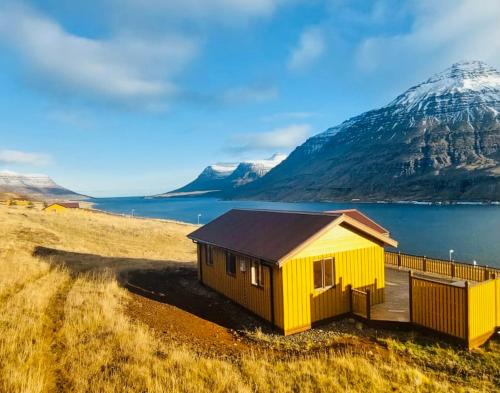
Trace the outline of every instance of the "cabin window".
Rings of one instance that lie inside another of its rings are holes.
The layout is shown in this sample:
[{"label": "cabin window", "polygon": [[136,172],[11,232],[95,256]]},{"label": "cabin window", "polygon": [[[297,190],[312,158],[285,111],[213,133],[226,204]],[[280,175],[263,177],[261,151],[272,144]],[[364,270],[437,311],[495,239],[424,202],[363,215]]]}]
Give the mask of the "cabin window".
[{"label": "cabin window", "polygon": [[323,286],[322,271],[322,267],[323,261],[319,260],[321,261],[314,261],[314,288],[317,289],[322,288]]},{"label": "cabin window", "polygon": [[227,253],[226,256],[226,273],[230,275],[236,275],[236,257],[235,255],[231,253]]},{"label": "cabin window", "polygon": [[263,267],[261,263],[258,261],[253,260],[251,263],[251,283],[256,286],[262,287],[263,285],[263,275],[262,271]]},{"label": "cabin window", "polygon": [[334,259],[329,257],[328,259],[320,260],[313,262],[314,277],[314,289],[328,288],[334,286],[335,282],[335,278]]},{"label": "cabin window", "polygon": [[212,266],[213,264],[213,255],[214,249],[212,246],[208,245],[206,245],[205,248],[205,253],[206,251],[205,258],[206,264]]}]

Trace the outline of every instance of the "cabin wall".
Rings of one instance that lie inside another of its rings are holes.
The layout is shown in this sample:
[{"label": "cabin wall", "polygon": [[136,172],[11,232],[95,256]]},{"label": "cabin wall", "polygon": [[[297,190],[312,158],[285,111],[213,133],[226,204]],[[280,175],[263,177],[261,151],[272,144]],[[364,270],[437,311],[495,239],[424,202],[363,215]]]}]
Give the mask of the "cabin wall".
[{"label": "cabin wall", "polygon": [[[384,248],[380,245],[370,242],[368,247],[345,251],[333,252],[311,256],[307,252],[300,254],[305,256],[285,262],[282,268],[280,277],[283,290],[283,329],[285,334],[290,334],[309,329],[313,323],[349,312],[349,285],[356,289],[370,289],[372,296],[372,304],[384,302]],[[334,258],[335,285],[328,289],[314,289],[313,261],[327,258]]]},{"label": "cabin wall", "polygon": [[52,212],[62,212],[66,210],[66,207],[59,205],[55,204],[57,205],[52,205],[45,208],[45,211]]},{"label": "cabin wall", "polygon": [[342,226],[337,226],[332,229],[312,242],[305,248],[293,256],[294,259],[302,258],[340,252],[371,247],[376,243],[368,238],[357,234],[352,229]]},{"label": "cabin wall", "polygon": [[[213,247],[213,265],[207,265],[205,259],[205,254],[203,251],[204,244],[198,244],[198,260],[199,274],[203,283],[266,320],[271,322],[272,318],[271,305],[271,292],[270,273],[273,269],[264,265],[262,273],[263,281],[263,287],[257,287],[251,283],[250,259],[243,256],[236,255],[236,274],[233,276],[226,273],[226,250],[219,248]],[[241,262],[246,262],[246,271],[241,271]]]}]

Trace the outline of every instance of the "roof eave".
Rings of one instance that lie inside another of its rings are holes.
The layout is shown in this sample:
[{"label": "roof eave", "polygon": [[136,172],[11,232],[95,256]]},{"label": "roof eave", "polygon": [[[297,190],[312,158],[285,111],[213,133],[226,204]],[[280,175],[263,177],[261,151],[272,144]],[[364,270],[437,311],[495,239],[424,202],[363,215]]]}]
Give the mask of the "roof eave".
[{"label": "roof eave", "polygon": [[344,222],[358,229],[385,244],[396,248],[398,246],[398,242],[390,237],[389,233],[383,234],[373,229],[350,217],[346,215],[343,215],[340,220],[339,224]]},{"label": "roof eave", "polygon": [[356,228],[379,241],[384,244],[391,246],[395,248],[398,246],[398,242],[387,235],[378,232],[345,214],[342,214],[335,220],[318,232],[313,236],[309,238],[289,253],[277,261],[277,265],[280,267],[288,260],[289,260],[296,254],[304,248],[311,242],[324,233],[332,228],[337,226],[345,222],[346,223]]},{"label": "roof eave", "polygon": [[273,260],[256,255],[251,255],[253,254],[242,252],[244,251],[235,250],[228,248],[216,243],[214,243],[187,235],[188,238],[193,241],[196,242],[210,245],[211,246],[218,247],[231,252],[259,260],[269,265],[277,265],[278,261]]}]

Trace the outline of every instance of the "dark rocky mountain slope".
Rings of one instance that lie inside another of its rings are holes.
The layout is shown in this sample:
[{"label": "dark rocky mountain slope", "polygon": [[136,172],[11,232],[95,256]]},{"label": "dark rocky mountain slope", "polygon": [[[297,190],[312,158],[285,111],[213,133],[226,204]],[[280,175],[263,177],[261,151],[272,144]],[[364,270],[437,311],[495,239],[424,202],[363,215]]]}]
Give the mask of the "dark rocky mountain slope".
[{"label": "dark rocky mountain slope", "polygon": [[500,72],[482,62],[474,61],[457,63],[426,81],[409,89],[385,107],[364,113],[311,138],[292,152],[289,157],[262,178],[233,192],[229,197],[238,198],[284,200],[477,200],[485,201],[500,200]]}]

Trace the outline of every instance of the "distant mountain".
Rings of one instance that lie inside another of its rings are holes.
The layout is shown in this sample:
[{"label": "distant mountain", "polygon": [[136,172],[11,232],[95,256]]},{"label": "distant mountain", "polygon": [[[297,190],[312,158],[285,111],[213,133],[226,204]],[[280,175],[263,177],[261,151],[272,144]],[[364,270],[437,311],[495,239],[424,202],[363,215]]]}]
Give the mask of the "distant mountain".
[{"label": "distant mountain", "polygon": [[208,165],[195,180],[183,187],[157,196],[160,197],[166,197],[184,195],[201,195],[209,192],[212,193],[224,194],[229,192],[234,189],[250,183],[260,178],[285,159],[287,156],[280,154],[274,154],[271,158],[262,160],[250,160],[237,163],[221,163]]},{"label": "distant mountain", "polygon": [[262,178],[233,191],[232,198],[283,200],[470,200],[500,200],[500,73],[492,67],[480,61],[454,63],[450,68],[409,89],[386,106],[362,114],[311,138],[292,152],[288,158]]},{"label": "distant mountain", "polygon": [[58,185],[49,177],[45,175],[37,175],[21,174],[9,171],[0,171],[0,194],[5,194],[39,200],[80,200],[88,197],[74,192]]}]

